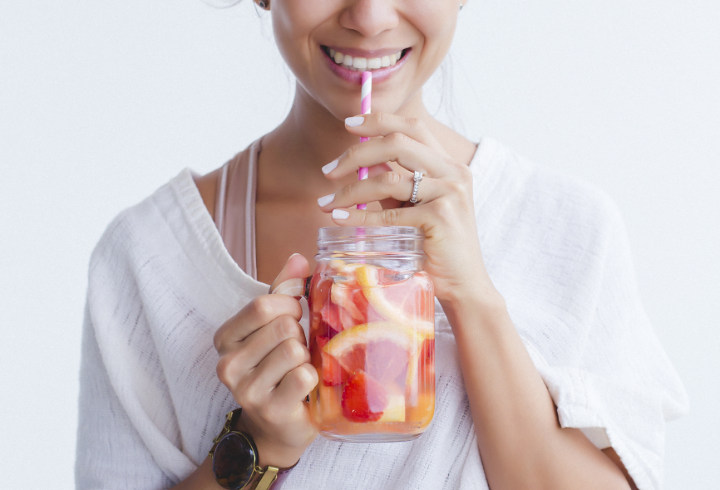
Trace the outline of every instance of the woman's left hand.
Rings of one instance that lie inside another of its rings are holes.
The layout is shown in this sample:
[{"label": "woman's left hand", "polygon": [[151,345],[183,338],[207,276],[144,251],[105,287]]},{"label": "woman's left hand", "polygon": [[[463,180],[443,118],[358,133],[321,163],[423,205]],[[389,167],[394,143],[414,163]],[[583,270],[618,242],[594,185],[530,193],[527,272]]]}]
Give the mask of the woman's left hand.
[{"label": "woman's left hand", "polygon": [[[393,114],[375,113],[346,119],[346,130],[358,136],[370,137],[369,141],[353,145],[336,160],[322,168],[328,179],[337,180],[356,173],[360,167],[370,167],[369,178],[349,184],[336,193],[330,202],[320,207],[327,212],[333,211],[333,219],[338,225],[361,226],[415,226],[425,234],[424,250],[426,255],[425,269],[433,280],[436,295],[444,306],[477,294],[497,294],[485,270],[477,234],[472,188],[472,176],[466,162],[454,160],[422,121]],[[423,173],[414,205],[409,202],[413,188],[413,177],[415,170]],[[356,210],[355,204],[376,201],[381,202],[382,210]]]}]

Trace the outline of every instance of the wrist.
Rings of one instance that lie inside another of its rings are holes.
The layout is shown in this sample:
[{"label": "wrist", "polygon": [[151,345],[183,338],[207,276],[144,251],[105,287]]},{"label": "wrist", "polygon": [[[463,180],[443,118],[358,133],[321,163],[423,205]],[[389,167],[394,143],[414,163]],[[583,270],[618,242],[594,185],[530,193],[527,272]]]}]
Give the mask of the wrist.
[{"label": "wrist", "polygon": [[261,459],[260,452],[252,434],[246,431],[246,427],[241,421],[242,409],[239,408],[228,413],[222,431],[214,440],[214,444],[209,453],[216,482],[224,488],[235,490],[268,490],[272,485],[280,472],[287,471],[295,465],[297,461],[287,466],[274,462],[276,458],[281,461],[289,456],[271,453],[271,458]]},{"label": "wrist", "polygon": [[445,314],[454,330],[461,329],[467,327],[476,328],[480,325],[487,325],[503,321],[509,317],[505,300],[494,287],[470,287],[455,289],[449,297],[439,300]]},{"label": "wrist", "polygon": [[280,443],[264,436],[261,431],[245,418],[243,413],[233,425],[233,430],[246,433],[251,435],[257,448],[258,464],[261,468],[269,465],[281,468],[289,468],[297,464],[304,451],[304,447],[298,448]]}]

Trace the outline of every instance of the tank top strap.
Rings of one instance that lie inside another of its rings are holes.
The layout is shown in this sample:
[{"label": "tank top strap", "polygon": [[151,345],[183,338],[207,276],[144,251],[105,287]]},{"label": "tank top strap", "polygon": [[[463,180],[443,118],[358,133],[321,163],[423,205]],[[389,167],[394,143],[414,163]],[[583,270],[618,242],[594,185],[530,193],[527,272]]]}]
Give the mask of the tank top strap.
[{"label": "tank top strap", "polygon": [[245,150],[237,155],[223,166],[218,177],[218,192],[216,201],[215,222],[226,248],[239,267],[256,280],[257,278],[255,225],[255,213],[257,166],[258,156],[261,149],[261,139],[254,142]]}]

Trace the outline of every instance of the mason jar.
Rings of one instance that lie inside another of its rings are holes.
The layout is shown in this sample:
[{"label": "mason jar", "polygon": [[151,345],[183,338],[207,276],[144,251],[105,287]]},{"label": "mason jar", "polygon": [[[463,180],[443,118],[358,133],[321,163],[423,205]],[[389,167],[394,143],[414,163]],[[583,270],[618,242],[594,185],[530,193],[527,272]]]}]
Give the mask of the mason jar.
[{"label": "mason jar", "polygon": [[427,428],[433,416],[435,397],[434,346],[434,295],[432,283],[423,269],[423,236],[415,227],[329,227],[319,229],[317,267],[310,284],[309,299],[310,318],[309,345],[313,364],[318,371],[319,383],[310,396],[310,412],[322,435],[333,439],[352,442],[395,442],[416,438]]}]

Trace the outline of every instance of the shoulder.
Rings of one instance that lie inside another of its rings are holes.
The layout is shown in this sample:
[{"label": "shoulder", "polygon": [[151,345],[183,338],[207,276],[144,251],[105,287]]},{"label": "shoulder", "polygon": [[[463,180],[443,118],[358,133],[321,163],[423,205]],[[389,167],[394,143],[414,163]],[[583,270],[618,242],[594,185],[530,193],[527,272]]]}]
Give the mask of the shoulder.
[{"label": "shoulder", "polygon": [[[483,159],[475,173],[488,180],[492,180],[492,196],[495,200],[494,204],[503,210],[503,221],[512,226],[522,225],[542,231],[545,235],[554,233],[579,237],[607,233],[623,224],[617,205],[608,193],[594,184],[574,176],[562,173],[545,164],[534,161],[509,148],[496,140],[489,138],[482,141],[479,150]],[[483,177],[483,166],[493,175]]]},{"label": "shoulder", "polygon": [[128,207],[115,216],[105,229],[93,251],[90,261],[91,273],[103,264],[112,264],[116,266],[141,260],[141,256],[158,252],[168,246],[169,241],[174,240],[173,228],[179,223],[187,221],[188,215],[193,214],[193,202],[199,202],[191,171],[186,169],[158,188],[147,197],[135,204]]}]

